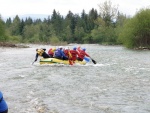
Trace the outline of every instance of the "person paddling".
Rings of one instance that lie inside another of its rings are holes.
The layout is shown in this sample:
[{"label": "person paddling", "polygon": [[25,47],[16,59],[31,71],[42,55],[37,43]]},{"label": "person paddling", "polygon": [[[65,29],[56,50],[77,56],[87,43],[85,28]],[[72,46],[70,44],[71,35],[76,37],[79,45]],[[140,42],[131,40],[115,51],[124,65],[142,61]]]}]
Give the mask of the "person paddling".
[{"label": "person paddling", "polygon": [[5,100],[4,99],[2,92],[0,90],[0,113],[8,113],[8,106]]},{"label": "person paddling", "polygon": [[50,57],[46,52],[45,53],[46,49],[36,49],[36,55],[34,63],[35,62],[36,62],[38,58],[38,56],[40,56],[44,58],[50,58]]},{"label": "person paddling", "polygon": [[54,58],[65,60],[68,60],[68,58],[65,54],[63,50],[63,47],[61,46],[57,49],[56,50],[54,53]]},{"label": "person paddling", "polygon": [[54,53],[56,50],[56,48],[50,48],[48,52],[49,55],[52,59],[54,57]]},{"label": "person paddling", "polygon": [[86,56],[90,58],[95,65],[96,63],[97,62],[93,59],[85,52],[87,50],[85,48],[81,49],[79,46],[78,49],[77,49],[79,53],[79,57],[77,58],[79,61],[83,61],[83,60],[85,57]]},{"label": "person paddling", "polygon": [[83,60],[85,56],[90,57],[85,51],[87,50],[85,48],[81,49],[81,47],[78,47],[77,49],[79,53],[79,57],[78,55],[77,60],[82,61],[83,61]]},{"label": "person paddling", "polygon": [[70,50],[71,56],[72,56],[71,59],[75,64],[75,60],[76,62],[78,55],[79,57],[79,53],[75,50],[78,48],[74,47],[73,50]]},{"label": "person paddling", "polygon": [[73,65],[72,56],[70,52],[70,49],[69,48],[65,48],[64,51],[65,54],[68,58],[69,64],[72,65]]}]

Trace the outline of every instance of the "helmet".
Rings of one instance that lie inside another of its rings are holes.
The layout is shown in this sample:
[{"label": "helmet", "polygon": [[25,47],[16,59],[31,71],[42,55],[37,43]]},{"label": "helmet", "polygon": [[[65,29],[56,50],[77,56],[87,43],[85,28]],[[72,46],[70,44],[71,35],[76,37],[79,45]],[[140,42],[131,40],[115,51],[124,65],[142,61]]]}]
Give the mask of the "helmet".
[{"label": "helmet", "polygon": [[81,50],[86,51],[86,49],[84,48]]},{"label": "helmet", "polygon": [[76,50],[78,48],[74,47],[73,50]]},{"label": "helmet", "polygon": [[65,50],[68,50],[68,47],[65,47]]},{"label": "helmet", "polygon": [[53,48],[54,52],[56,49],[57,48]]},{"label": "helmet", "polygon": [[61,46],[59,46],[59,48],[64,48]]}]

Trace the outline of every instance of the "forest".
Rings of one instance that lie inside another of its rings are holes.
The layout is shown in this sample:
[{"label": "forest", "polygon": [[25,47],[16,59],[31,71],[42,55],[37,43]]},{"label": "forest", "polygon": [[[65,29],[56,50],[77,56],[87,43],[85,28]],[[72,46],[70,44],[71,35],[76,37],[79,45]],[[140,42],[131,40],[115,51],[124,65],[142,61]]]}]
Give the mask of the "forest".
[{"label": "forest", "polygon": [[106,1],[99,5],[99,14],[96,9],[92,8],[87,15],[84,10],[81,13],[81,15],[77,14],[73,14],[70,10],[66,16],[63,16],[58,12],[54,9],[51,15],[44,19],[45,20],[37,19],[33,20],[30,16],[25,19],[21,19],[17,14],[14,19],[8,18],[5,22],[0,15],[0,42],[23,43],[32,43],[37,44],[41,43],[45,44],[58,45],[73,43],[84,44],[93,44],[116,45],[122,45],[128,48],[146,48],[150,49],[150,8],[143,8],[136,12],[136,14],[132,17],[127,16],[119,11],[117,6],[113,5],[111,1]]}]

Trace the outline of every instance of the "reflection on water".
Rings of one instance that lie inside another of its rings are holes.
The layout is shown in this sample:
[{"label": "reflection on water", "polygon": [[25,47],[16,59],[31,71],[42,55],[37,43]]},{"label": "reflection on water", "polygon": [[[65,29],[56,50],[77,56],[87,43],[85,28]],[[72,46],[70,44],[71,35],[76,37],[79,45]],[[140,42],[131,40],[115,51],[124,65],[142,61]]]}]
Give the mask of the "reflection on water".
[{"label": "reflection on water", "polygon": [[[32,65],[35,57],[35,49],[42,47],[42,45],[30,45],[31,48],[0,48],[0,88],[3,92],[6,100],[9,106],[9,113],[15,113],[16,111],[19,113],[149,113],[150,111],[150,69],[150,59],[149,61],[150,51],[131,51],[119,46],[111,46],[89,45],[80,45],[87,48],[87,52],[91,55],[93,59],[97,61],[97,64],[95,65],[91,62],[88,64],[83,66],[81,65],[76,65],[72,66],[68,65],[41,65],[37,62]],[[48,50],[50,46],[44,46]]]}]

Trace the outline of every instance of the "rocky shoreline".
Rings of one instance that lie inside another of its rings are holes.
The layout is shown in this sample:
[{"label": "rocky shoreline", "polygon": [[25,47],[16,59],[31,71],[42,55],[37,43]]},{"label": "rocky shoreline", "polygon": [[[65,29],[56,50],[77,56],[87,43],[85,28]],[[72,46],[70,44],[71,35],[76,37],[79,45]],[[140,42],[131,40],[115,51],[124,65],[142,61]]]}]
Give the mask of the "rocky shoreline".
[{"label": "rocky shoreline", "polygon": [[7,42],[0,42],[0,47],[6,47],[19,48],[28,48],[30,47],[22,44],[15,44]]}]

